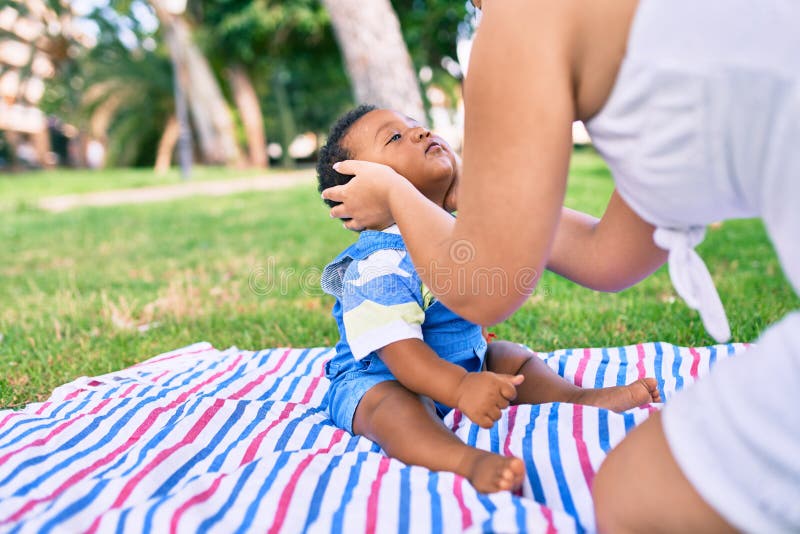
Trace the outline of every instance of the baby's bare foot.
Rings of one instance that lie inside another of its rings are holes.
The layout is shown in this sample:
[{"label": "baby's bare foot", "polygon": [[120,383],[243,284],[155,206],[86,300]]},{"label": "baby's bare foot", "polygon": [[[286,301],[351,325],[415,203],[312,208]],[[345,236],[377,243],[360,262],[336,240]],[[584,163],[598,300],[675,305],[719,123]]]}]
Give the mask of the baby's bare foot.
[{"label": "baby's bare foot", "polygon": [[519,458],[503,456],[476,449],[474,454],[470,455],[464,468],[463,473],[475,489],[483,493],[490,493],[515,489],[521,485],[525,472],[524,463]]},{"label": "baby's bare foot", "polygon": [[655,378],[642,378],[628,385],[584,390],[577,395],[575,402],[604,408],[620,412],[652,402],[662,402]]}]

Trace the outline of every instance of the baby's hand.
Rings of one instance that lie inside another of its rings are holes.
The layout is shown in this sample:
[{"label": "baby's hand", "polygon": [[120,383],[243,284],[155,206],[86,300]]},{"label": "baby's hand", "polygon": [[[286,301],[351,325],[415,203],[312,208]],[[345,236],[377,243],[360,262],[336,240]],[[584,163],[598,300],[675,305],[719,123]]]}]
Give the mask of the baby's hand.
[{"label": "baby's hand", "polygon": [[516,398],[516,387],[522,383],[524,376],[516,375],[498,374],[486,371],[475,373],[467,373],[460,382],[457,392],[457,408],[474,422],[484,428],[491,428],[501,415],[501,410],[508,407],[509,403]]}]

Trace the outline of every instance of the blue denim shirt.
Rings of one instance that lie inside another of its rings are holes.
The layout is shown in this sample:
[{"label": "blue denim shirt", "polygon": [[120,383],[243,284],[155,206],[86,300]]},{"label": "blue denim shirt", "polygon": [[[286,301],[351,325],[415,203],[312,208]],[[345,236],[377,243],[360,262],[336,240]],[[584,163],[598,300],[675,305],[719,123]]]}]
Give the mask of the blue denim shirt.
[{"label": "blue denim shirt", "polygon": [[[326,374],[331,383],[331,388],[335,389],[339,380],[351,380],[360,374],[380,376],[390,380],[395,379],[387,367],[374,352],[357,361],[350,347],[344,319],[345,308],[343,302],[347,281],[358,275],[357,266],[359,261],[365,260],[380,250],[396,250],[405,254],[396,269],[407,274],[403,281],[410,298],[415,299],[424,312],[424,319],[421,326],[423,340],[441,357],[464,368],[469,372],[481,371],[487,347],[481,327],[458,316],[431,295],[423,285],[411,261],[401,235],[386,232],[367,230],[361,233],[358,241],[346,249],[322,270],[321,285],[324,291],[336,298],[332,313],[337,322],[340,338],[336,346],[336,354],[326,365]],[[384,300],[380,280],[370,285],[362,285],[359,289],[361,299],[373,299],[377,302]],[[383,283],[388,283],[388,272]],[[441,406],[437,406],[443,412],[447,411]]]}]

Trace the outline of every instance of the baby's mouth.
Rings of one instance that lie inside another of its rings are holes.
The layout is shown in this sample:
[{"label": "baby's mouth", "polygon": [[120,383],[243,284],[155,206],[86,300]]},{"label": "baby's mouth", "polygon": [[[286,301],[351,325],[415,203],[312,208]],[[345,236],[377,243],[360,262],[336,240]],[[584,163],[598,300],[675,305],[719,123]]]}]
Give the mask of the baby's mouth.
[{"label": "baby's mouth", "polygon": [[437,142],[436,141],[432,141],[428,146],[425,151],[425,154],[436,148],[437,148],[441,149],[441,145]]}]

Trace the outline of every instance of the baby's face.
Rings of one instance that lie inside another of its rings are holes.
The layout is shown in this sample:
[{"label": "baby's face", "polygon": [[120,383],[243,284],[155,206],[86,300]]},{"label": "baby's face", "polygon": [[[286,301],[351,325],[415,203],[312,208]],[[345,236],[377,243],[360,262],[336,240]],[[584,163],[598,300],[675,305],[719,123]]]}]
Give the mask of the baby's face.
[{"label": "baby's face", "polygon": [[451,147],[441,138],[435,135],[412,119],[391,110],[377,109],[366,114],[352,125],[344,140],[344,144],[354,158],[388,165],[407,179],[428,198],[439,205],[443,205],[446,194],[454,183],[458,172],[456,157]]}]

